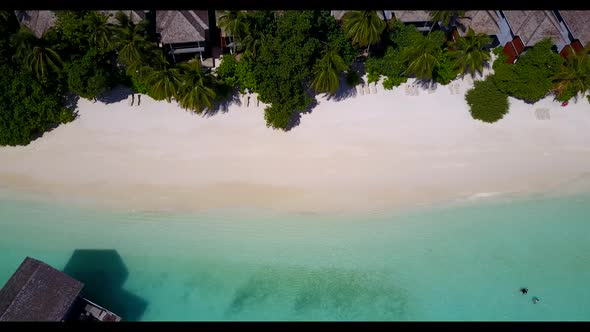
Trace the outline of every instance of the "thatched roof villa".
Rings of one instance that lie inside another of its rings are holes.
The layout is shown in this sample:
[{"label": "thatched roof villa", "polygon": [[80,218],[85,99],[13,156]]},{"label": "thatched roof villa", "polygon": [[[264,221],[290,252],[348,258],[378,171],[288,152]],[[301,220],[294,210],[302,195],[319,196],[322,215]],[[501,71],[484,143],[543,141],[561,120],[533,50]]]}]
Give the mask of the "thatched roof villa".
[{"label": "thatched roof villa", "polygon": [[17,270],[0,290],[0,321],[78,321],[82,320],[101,321],[120,321],[120,317],[105,309],[85,299],[80,295],[85,284],[36,259],[26,257]]}]

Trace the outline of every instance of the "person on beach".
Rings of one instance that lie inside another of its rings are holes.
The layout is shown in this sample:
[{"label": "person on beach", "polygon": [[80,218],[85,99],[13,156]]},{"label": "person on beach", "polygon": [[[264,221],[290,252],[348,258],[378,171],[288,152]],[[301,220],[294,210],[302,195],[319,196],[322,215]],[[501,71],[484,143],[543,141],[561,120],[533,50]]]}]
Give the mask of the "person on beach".
[{"label": "person on beach", "polygon": [[539,302],[541,300],[539,298],[535,296],[535,297],[532,298],[533,303],[535,304]]},{"label": "person on beach", "polygon": [[520,292],[524,295],[528,293],[528,288],[524,287],[520,289]]}]

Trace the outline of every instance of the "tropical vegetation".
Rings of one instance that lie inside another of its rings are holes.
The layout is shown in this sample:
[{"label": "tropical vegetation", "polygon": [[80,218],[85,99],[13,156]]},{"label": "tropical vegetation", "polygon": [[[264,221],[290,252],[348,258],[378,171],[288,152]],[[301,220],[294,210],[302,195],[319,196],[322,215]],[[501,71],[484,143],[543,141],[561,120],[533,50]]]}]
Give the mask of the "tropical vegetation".
[{"label": "tropical vegetation", "polygon": [[[39,37],[19,24],[14,11],[0,11],[0,145],[26,144],[62,123],[73,120],[77,114],[70,105],[74,96],[97,100],[116,85],[126,85],[136,92],[147,94],[156,100],[177,101],[182,108],[199,113],[215,110],[216,104],[235,93],[255,92],[259,100],[267,105],[263,115],[268,127],[287,131],[297,124],[300,114],[314,108],[317,94],[333,95],[342,88],[350,88],[362,82],[358,69],[363,61],[369,83],[381,81],[385,89],[391,89],[413,78],[429,83],[448,84],[460,75],[476,75],[490,65],[490,38],[462,28],[457,19],[464,15],[464,11],[432,11],[430,17],[439,24],[424,32],[395,20],[384,21],[378,11],[348,11],[339,23],[328,11],[224,11],[218,21],[220,28],[234,39],[232,54],[224,54],[220,65],[212,72],[205,70],[198,59],[176,62],[159,47],[152,26],[147,20],[137,22],[119,11],[112,19],[97,11],[83,10],[79,11],[58,11],[55,25]],[[538,43],[521,55],[515,63],[507,63],[501,47],[494,49],[497,58],[492,65],[495,73],[469,91],[466,96],[473,117],[486,122],[499,121],[508,111],[508,96],[532,103],[552,93],[559,102],[582,96],[590,90],[590,70],[589,49],[563,58],[552,50],[552,42],[548,39]],[[459,26],[465,34],[457,37],[448,33],[453,26]]]},{"label": "tropical vegetation", "polygon": [[470,113],[473,118],[484,122],[491,123],[495,122],[501,119],[508,113],[509,105],[508,96],[497,88],[492,79],[489,77],[482,81],[476,81],[473,88],[468,91],[465,96],[467,103],[470,107]]}]

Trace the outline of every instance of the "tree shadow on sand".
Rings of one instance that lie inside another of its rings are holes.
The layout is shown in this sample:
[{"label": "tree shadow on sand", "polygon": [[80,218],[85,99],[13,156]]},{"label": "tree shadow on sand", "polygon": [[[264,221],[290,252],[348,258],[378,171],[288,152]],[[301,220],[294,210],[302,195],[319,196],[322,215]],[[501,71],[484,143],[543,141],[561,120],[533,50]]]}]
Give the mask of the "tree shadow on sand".
[{"label": "tree shadow on sand", "polygon": [[122,288],[128,277],[129,273],[120,255],[116,250],[86,249],[76,249],[68,261],[63,270],[64,273],[84,283],[82,294],[85,298],[106,308],[121,316],[123,320],[130,321],[136,321],[140,319],[146,310],[148,303],[146,300]]},{"label": "tree shadow on sand", "polygon": [[127,99],[130,95],[134,93],[130,88],[122,85],[119,85],[97,97],[97,100],[106,104],[116,103]]},{"label": "tree shadow on sand", "polygon": [[213,103],[213,107],[204,111],[201,115],[204,117],[210,117],[215,115],[219,113],[228,113],[230,106],[235,105],[240,106],[244,105],[240,99],[240,96],[236,89],[226,97],[220,100]]}]

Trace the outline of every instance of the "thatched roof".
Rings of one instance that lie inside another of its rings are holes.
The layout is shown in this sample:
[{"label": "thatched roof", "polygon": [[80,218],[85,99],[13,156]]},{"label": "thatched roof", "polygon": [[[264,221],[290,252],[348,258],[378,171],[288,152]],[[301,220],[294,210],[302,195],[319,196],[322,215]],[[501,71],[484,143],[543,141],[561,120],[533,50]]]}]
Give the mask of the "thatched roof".
[{"label": "thatched roof", "polygon": [[17,17],[21,24],[25,26],[31,30],[36,37],[40,38],[46,32],[54,25],[57,18],[54,12],[46,10],[42,11],[36,10],[38,11],[15,11]]},{"label": "thatched roof", "polygon": [[347,11],[345,10],[333,10],[332,9],[331,14],[336,20],[341,20],[344,15]]},{"label": "thatched roof", "polygon": [[585,46],[590,46],[590,10],[563,10],[558,12],[563,18],[575,39],[579,39],[581,43]]},{"label": "thatched roof", "polygon": [[[145,11],[141,10],[119,10],[122,12],[128,16],[134,24],[137,24],[146,18]],[[118,11],[118,10],[103,10],[98,12],[106,16],[109,16],[108,22],[112,24],[117,24],[118,22],[115,17]]]},{"label": "thatched roof", "polygon": [[428,11],[419,10],[415,11],[406,11],[394,10],[393,12],[395,16],[396,19],[400,21],[405,23],[408,22],[427,22],[431,21],[430,14],[430,12]]},{"label": "thatched roof", "polygon": [[495,11],[491,10],[480,10],[476,11],[466,11],[464,17],[456,19],[459,23],[465,26],[465,31],[458,29],[460,35],[465,36],[467,32],[469,27],[473,29],[475,33],[479,33],[487,35],[495,35],[500,34],[501,30],[499,25],[500,19]]},{"label": "thatched roof", "polygon": [[209,28],[208,12],[206,10],[202,11],[188,11],[156,11],[156,30],[161,36],[161,42],[164,44],[187,43],[201,41],[205,41],[206,37],[206,32]]},{"label": "thatched roof", "polygon": [[564,45],[570,42],[563,36],[559,26],[559,22],[552,11],[542,11],[528,10],[526,11],[503,11],[514,35],[520,36],[525,46],[532,46],[538,42],[548,37],[557,45]]},{"label": "thatched roof", "polygon": [[61,321],[66,315],[83,287],[82,283],[38,260],[27,257],[0,291],[0,321]]},{"label": "thatched roof", "polygon": [[[393,11],[389,10],[376,10],[378,17],[383,20],[384,18],[384,12],[385,14],[385,19],[388,20],[392,19],[393,15]],[[336,20],[341,20],[346,12],[349,12],[346,10],[333,10],[332,9],[331,14]]]}]

